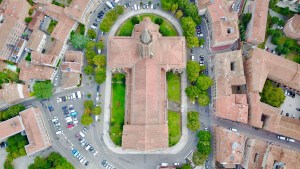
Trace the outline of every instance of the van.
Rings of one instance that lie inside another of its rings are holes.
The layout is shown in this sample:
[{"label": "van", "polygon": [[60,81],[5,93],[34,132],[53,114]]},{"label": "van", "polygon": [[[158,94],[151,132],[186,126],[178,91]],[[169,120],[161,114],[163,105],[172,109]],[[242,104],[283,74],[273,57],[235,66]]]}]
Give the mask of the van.
[{"label": "van", "polygon": [[228,128],[231,130],[237,132],[237,129],[233,128]]},{"label": "van", "polygon": [[81,99],[81,93],[82,92],[78,91],[76,93],[78,99]]},{"label": "van", "polygon": [[191,59],[193,62],[195,58],[193,54],[191,55]]},{"label": "van", "polygon": [[277,138],[280,140],[286,140],[286,138],[282,136],[278,135]]}]

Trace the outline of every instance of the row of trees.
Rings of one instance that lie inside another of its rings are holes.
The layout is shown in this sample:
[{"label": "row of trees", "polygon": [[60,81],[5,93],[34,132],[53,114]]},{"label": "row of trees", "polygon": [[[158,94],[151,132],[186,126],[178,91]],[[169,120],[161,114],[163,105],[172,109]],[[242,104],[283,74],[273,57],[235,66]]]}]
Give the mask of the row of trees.
[{"label": "row of trees", "polygon": [[252,17],[252,14],[250,13],[245,13],[247,14],[243,14],[242,17],[241,22],[239,24],[240,36],[242,41],[245,41],[245,37],[246,39],[245,35],[247,28],[248,23]]},{"label": "row of trees", "polygon": [[100,29],[104,32],[108,32],[118,18],[118,17],[124,13],[124,7],[122,6],[116,6],[116,7],[108,12],[107,13],[102,21],[100,25]]},{"label": "row of trees", "polygon": [[199,114],[200,113],[196,112],[190,111],[192,112],[188,112],[187,115],[187,126],[190,130],[195,132],[196,131],[200,129]]},{"label": "row of trees", "polygon": [[25,108],[23,105],[22,105],[19,104],[17,105],[12,106],[5,110],[1,112],[0,113],[0,121],[4,121],[16,116],[20,114],[18,113],[26,109]]},{"label": "row of trees", "polygon": [[193,155],[193,163],[196,165],[201,165],[205,163],[205,161],[208,157],[211,152],[211,143],[210,145],[211,137],[211,133],[209,131],[205,131],[201,130],[197,135],[198,139],[197,150],[199,151],[194,152]]},{"label": "row of trees", "polygon": [[191,86],[188,86],[185,90],[186,95],[187,95],[192,102],[194,102],[197,100],[200,105],[203,106],[207,106],[210,102],[210,98],[209,98],[207,90],[209,89],[213,82],[211,78],[203,74],[203,71],[207,68],[204,66],[200,66],[197,62],[193,61],[188,61],[187,63],[187,67],[186,67],[188,79],[191,83]]},{"label": "row of trees", "polygon": [[204,39],[200,41],[199,40],[195,35],[194,37],[196,26],[197,25],[201,24],[201,18],[198,13],[198,9],[195,4],[191,3],[190,4],[188,0],[162,0],[162,8],[165,10],[170,11],[175,14],[178,19],[181,18],[180,21],[182,28],[184,32],[184,36],[186,37],[187,47],[190,48],[197,47],[201,46],[204,42]]},{"label": "row of trees", "polygon": [[75,169],[75,168],[71,163],[67,161],[65,157],[61,156],[60,154],[56,152],[51,152],[48,157],[44,158],[43,158],[39,156],[35,157],[34,162],[34,163],[29,165],[28,169],[50,169],[48,168],[55,169]]},{"label": "row of trees", "polygon": [[284,92],[282,88],[274,86],[270,80],[267,80],[264,85],[264,87],[262,93],[260,93],[261,99],[261,101],[270,105],[274,107],[280,107],[280,105],[284,102],[285,98]]},{"label": "row of trees", "polygon": [[12,165],[13,160],[19,157],[27,155],[26,154],[26,152],[24,146],[28,144],[28,141],[26,136],[22,136],[21,134],[17,134],[13,136],[12,136],[7,139],[8,144],[8,148],[7,146],[6,151],[8,152],[6,162],[5,160],[4,167],[6,169],[13,168],[13,163]]},{"label": "row of trees", "polygon": [[87,100],[85,101],[84,102],[84,112],[81,118],[81,121],[82,125],[88,126],[88,125],[92,124],[93,120],[92,115],[100,115],[102,111],[101,107],[98,105],[99,106],[94,106],[94,102],[91,100]]},{"label": "row of trees", "polygon": [[50,80],[45,80],[47,81],[37,81],[33,86],[33,91],[32,95],[36,96],[36,98],[41,99],[47,99],[51,97],[53,92],[53,86]]}]

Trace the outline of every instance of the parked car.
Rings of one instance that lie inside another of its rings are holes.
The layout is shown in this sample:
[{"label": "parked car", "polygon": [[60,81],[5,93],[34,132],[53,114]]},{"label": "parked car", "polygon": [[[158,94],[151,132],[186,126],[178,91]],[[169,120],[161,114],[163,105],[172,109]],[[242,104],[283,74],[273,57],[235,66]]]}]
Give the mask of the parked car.
[{"label": "parked car", "polygon": [[291,138],[286,138],[286,141],[291,142],[293,142],[294,144],[295,140]]},{"label": "parked car", "polygon": [[4,148],[8,146],[8,143],[6,142],[1,142],[0,145],[1,148]]},{"label": "parked car", "polygon": [[49,104],[48,108],[51,113],[54,109],[51,104],[50,106]]},{"label": "parked car", "polygon": [[228,129],[236,132],[237,132],[237,129],[229,127],[231,128]]},{"label": "parked car", "polygon": [[300,108],[296,108],[297,111],[300,111]]},{"label": "parked car", "polygon": [[280,140],[285,140],[287,139],[283,136],[279,135],[276,137]]}]

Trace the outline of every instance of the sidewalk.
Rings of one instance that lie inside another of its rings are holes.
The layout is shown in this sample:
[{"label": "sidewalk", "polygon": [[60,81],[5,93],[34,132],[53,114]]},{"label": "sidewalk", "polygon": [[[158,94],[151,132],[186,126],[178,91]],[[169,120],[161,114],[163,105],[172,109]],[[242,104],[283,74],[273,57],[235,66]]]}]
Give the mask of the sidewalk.
[{"label": "sidewalk", "polygon": [[[111,78],[112,74],[110,69],[107,66],[106,76],[107,76],[105,84],[105,89],[101,91],[103,97],[105,94],[105,99],[103,108],[104,112],[103,136],[103,140],[105,144],[109,149],[115,153],[122,154],[175,154],[182,150],[186,146],[188,139],[188,131],[186,126],[187,122],[187,98],[185,94],[184,90],[181,90],[182,103],[181,107],[182,111],[182,136],[179,142],[174,146],[166,149],[151,151],[124,150],[120,147],[117,147],[111,140],[109,134],[110,112],[111,90]],[[150,13],[162,16],[171,22],[177,30],[180,36],[182,36],[182,30],[179,22],[174,17],[167,13],[163,11],[157,10],[142,9],[137,11],[131,11],[121,16],[116,22],[108,34],[109,37],[114,36],[120,25],[125,21],[131,17],[139,14]],[[181,88],[185,90],[187,81],[186,72],[183,72],[181,76]]]}]

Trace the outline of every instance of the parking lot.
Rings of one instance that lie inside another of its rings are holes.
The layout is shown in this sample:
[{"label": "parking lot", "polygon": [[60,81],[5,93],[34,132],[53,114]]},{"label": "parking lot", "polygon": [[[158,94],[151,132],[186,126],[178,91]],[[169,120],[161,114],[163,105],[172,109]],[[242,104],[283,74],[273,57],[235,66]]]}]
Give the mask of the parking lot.
[{"label": "parking lot", "polygon": [[294,97],[291,95],[289,95],[285,92],[286,97],[284,103],[281,105],[280,110],[282,111],[282,115],[287,116],[292,118],[296,118],[300,120],[300,111],[296,110],[296,108],[300,108],[300,96],[297,94],[294,95]]}]

